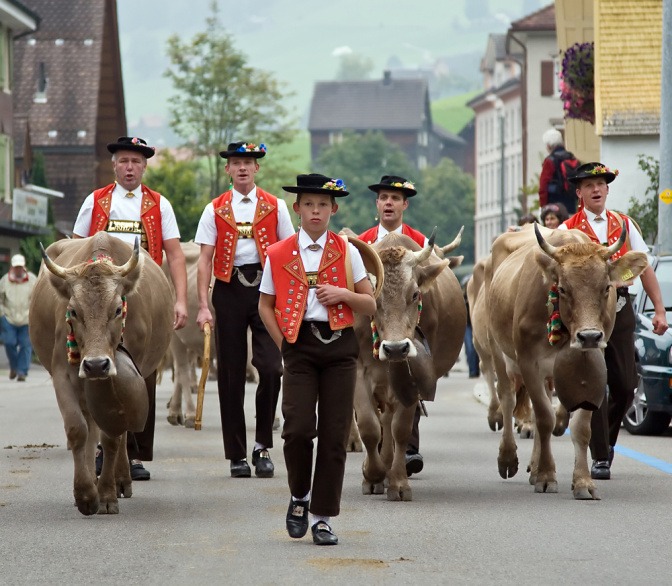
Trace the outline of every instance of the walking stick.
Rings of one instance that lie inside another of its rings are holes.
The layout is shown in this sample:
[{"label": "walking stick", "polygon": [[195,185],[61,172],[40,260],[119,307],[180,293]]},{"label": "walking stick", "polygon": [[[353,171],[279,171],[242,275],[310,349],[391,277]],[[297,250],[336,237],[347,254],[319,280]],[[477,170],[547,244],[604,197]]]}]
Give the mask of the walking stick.
[{"label": "walking stick", "polygon": [[202,367],[198,388],[195,421],[194,426],[195,430],[201,430],[202,424],[202,417],[205,386],[209,372],[210,362],[210,347],[211,331],[209,322],[204,323],[204,348],[201,367]]}]

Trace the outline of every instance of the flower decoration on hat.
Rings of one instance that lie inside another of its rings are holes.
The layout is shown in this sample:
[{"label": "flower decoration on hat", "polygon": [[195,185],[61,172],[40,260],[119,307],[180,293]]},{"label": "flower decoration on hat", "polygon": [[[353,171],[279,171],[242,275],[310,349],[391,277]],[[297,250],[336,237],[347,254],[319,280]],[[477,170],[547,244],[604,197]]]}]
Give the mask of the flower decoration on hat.
[{"label": "flower decoration on hat", "polygon": [[155,152],[156,151],[155,147],[147,145],[147,144],[144,140],[137,137],[133,137],[130,142],[134,145],[137,145],[148,148]]},{"label": "flower decoration on hat", "polygon": [[264,143],[260,143],[258,146],[253,143],[244,143],[236,149],[236,152],[266,152],[267,148]]},{"label": "flower decoration on hat", "polygon": [[407,189],[415,189],[415,187],[413,183],[409,181],[406,181],[402,183],[400,182],[396,182],[389,184],[393,187]]},{"label": "flower decoration on hat", "polygon": [[619,175],[619,170],[615,169],[616,170],[611,170],[607,167],[603,165],[598,165],[589,170],[584,171],[586,174],[595,175],[603,175],[608,173],[612,173],[615,177]]},{"label": "flower decoration on hat", "polygon": [[342,179],[333,179],[323,185],[321,189],[326,189],[338,191],[346,191],[346,186]]}]

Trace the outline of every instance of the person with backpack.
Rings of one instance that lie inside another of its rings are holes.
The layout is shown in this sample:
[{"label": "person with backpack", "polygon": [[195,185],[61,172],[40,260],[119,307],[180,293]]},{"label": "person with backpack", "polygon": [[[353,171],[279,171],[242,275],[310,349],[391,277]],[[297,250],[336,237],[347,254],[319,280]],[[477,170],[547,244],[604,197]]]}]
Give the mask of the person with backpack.
[{"label": "person with backpack", "polygon": [[539,183],[539,199],[540,209],[551,203],[562,203],[566,208],[570,215],[575,213],[577,208],[577,199],[574,187],[569,180],[575,173],[581,163],[573,154],[565,149],[562,134],[552,127],[543,134],[542,139],[549,153],[543,162]]}]

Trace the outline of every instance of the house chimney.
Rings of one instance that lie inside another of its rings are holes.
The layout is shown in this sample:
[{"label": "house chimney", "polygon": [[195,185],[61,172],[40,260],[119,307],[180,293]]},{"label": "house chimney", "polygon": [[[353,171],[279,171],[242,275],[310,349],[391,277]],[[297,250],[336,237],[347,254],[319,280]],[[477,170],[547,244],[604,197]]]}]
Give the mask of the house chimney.
[{"label": "house chimney", "polygon": [[391,84],[391,71],[389,70],[384,70],[383,83],[383,85],[387,85],[386,86]]}]

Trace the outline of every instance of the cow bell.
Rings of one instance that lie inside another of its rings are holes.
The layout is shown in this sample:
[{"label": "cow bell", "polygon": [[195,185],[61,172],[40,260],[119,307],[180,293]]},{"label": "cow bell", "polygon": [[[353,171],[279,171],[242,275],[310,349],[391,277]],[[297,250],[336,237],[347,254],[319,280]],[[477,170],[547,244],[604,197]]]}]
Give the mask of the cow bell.
[{"label": "cow bell", "polygon": [[149,408],[149,401],[144,379],[131,358],[125,351],[117,349],[115,353],[116,376],[93,380],[85,379],[84,384],[87,407],[99,428],[108,435],[114,437],[121,435],[125,431],[142,431],[145,425]]},{"label": "cow bell", "polygon": [[565,408],[570,412],[580,408],[593,411],[599,408],[605,396],[607,381],[606,363],[601,349],[580,350],[566,346],[559,351],[556,358],[553,371],[554,381],[557,397]]}]

